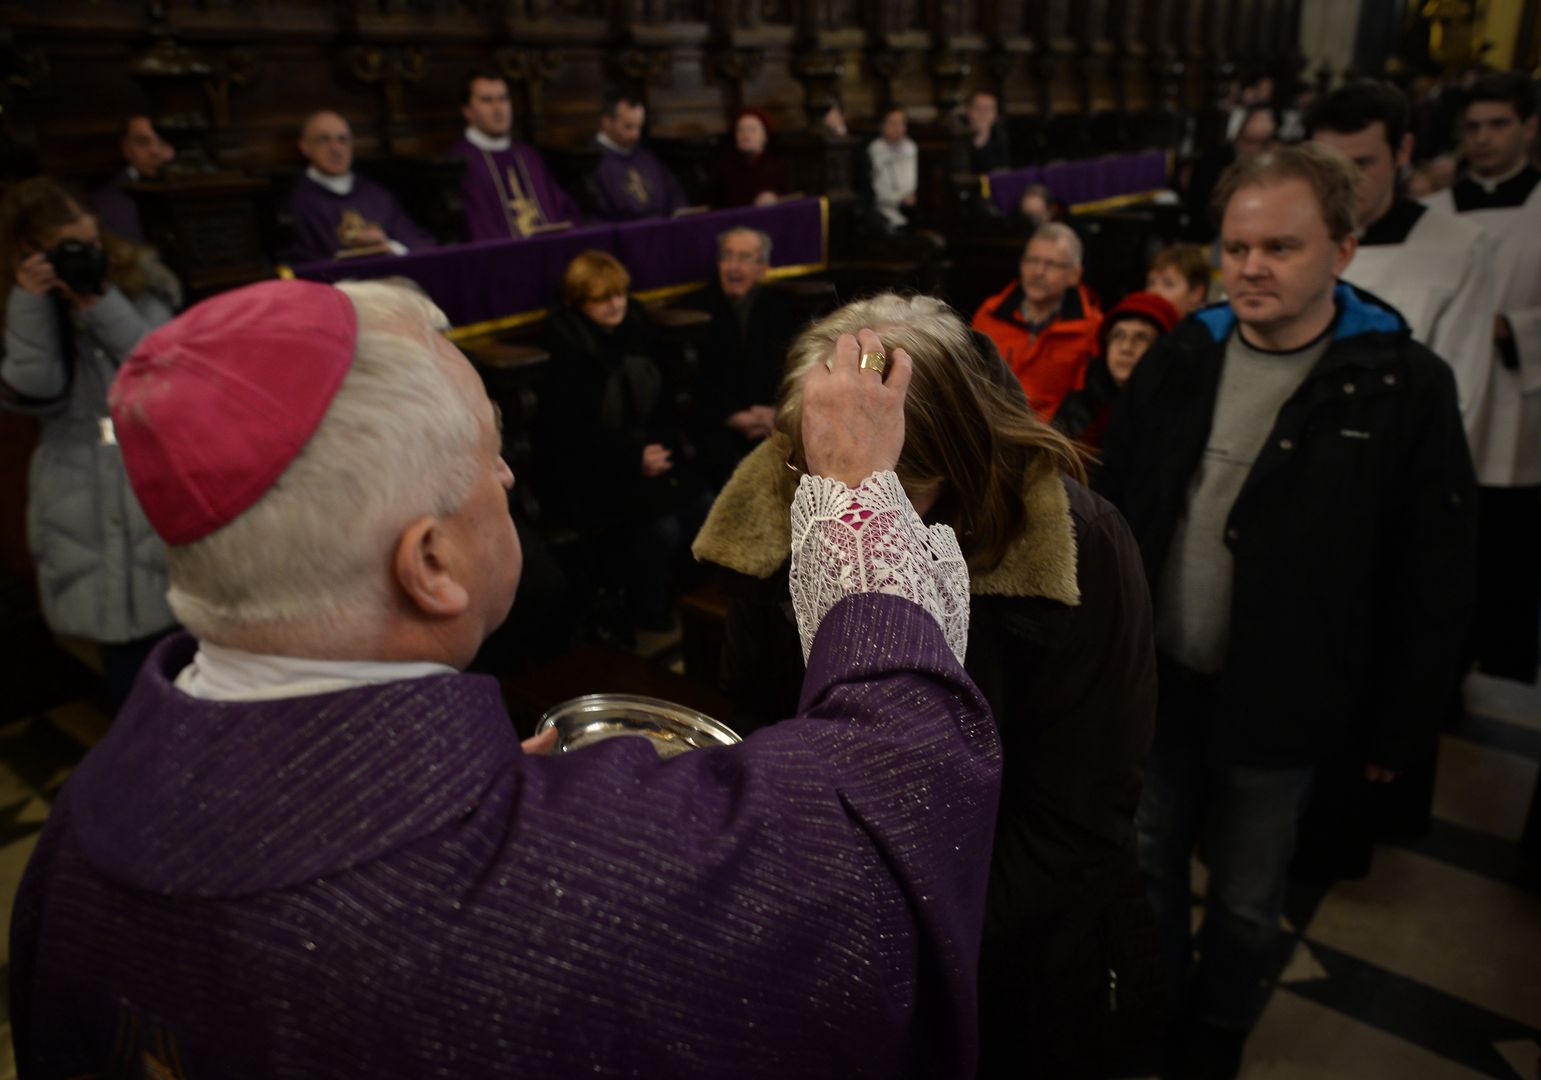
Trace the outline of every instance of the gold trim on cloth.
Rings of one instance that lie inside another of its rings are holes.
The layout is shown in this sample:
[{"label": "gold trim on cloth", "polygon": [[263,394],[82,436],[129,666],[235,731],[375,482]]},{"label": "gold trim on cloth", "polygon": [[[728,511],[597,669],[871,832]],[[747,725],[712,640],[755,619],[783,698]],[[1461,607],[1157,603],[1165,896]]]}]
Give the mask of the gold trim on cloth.
[{"label": "gold trim on cloth", "polygon": [[1071,214],[1078,215],[1099,213],[1152,201],[1160,195],[1163,189],[1154,189],[1143,192],[1117,196],[1085,203],[1077,204],[1071,207]]},{"label": "gold trim on cloth", "polygon": [[[534,323],[546,318],[550,309],[541,308],[453,328],[447,334],[449,339],[459,345],[474,343],[484,338]],[[773,267],[767,271],[766,280],[781,280],[823,272],[828,268],[829,200],[821,195],[818,199],[820,211],[820,248],[821,258],[819,262]],[[706,287],[707,279],[702,279],[632,293],[633,299],[645,304],[652,304],[679,297]]]}]

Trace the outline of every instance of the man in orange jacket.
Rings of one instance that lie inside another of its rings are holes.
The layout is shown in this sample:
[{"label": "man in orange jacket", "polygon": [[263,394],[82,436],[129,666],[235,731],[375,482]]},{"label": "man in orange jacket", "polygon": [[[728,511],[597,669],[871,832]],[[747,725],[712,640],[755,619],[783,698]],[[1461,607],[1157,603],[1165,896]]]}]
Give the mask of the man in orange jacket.
[{"label": "man in orange jacket", "polygon": [[1082,244],[1072,229],[1059,222],[1043,225],[1030,239],[1020,264],[1020,280],[984,302],[976,312],[970,325],[988,336],[1022,384],[1033,409],[1046,421],[1053,416],[1065,396],[1080,382],[1082,373],[1097,350],[1097,337],[1102,315],[1090,291],[1082,283]]}]

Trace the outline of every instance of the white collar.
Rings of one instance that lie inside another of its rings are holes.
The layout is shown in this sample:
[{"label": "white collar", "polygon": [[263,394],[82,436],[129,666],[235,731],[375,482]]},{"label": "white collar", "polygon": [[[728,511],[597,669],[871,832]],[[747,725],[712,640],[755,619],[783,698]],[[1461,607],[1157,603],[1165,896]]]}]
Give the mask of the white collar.
[{"label": "white collar", "polygon": [[335,176],[323,173],[313,165],[307,168],[305,175],[311,180],[338,196],[348,196],[353,189],[355,180],[354,175],[351,171],[340,176]]},{"label": "white collar", "polygon": [[1527,162],[1524,156],[1515,168],[1500,176],[1490,179],[1471,174],[1471,179],[1481,187],[1489,195],[1493,194],[1497,187],[1519,175],[1525,169]]},{"label": "white collar", "polygon": [[281,699],[341,691],[371,684],[457,673],[452,666],[431,662],[397,662],[313,659],[257,654],[201,642],[193,660],[174,680],[178,689],[194,698],[222,701],[251,701]]},{"label": "white collar", "polygon": [[606,149],[629,158],[639,144],[635,144],[630,148],[623,147],[603,132],[598,132],[595,140]]},{"label": "white collar", "polygon": [[497,152],[509,149],[512,143],[511,136],[494,137],[486,135],[473,126],[467,126],[464,133],[464,138],[474,146],[484,151]]},{"label": "white collar", "polygon": [[137,182],[141,180],[141,175],[137,168],[131,166],[126,166],[125,172],[130,182]]}]

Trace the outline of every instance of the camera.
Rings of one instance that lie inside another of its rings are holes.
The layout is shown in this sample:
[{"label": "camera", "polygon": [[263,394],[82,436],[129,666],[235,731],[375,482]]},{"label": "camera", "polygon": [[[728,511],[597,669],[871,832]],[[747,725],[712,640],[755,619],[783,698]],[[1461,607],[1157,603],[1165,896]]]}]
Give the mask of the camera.
[{"label": "camera", "polygon": [[107,262],[105,253],[101,246],[72,239],[62,241],[46,253],[46,258],[52,265],[56,274],[69,289],[81,296],[95,296],[103,294],[107,273]]}]

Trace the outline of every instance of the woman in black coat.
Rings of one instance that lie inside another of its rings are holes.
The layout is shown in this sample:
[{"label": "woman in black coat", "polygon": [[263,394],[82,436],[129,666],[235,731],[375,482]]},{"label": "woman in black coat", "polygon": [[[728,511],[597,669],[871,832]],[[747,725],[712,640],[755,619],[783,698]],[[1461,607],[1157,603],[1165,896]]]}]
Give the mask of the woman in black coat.
[{"label": "woman in black coat", "polygon": [[671,625],[669,582],[674,559],[701,518],[705,495],[690,465],[691,451],[674,418],[671,386],[655,357],[658,350],[649,326],[628,304],[629,275],[620,262],[604,252],[588,251],[575,258],[564,275],[564,303],[553,310],[544,340],[551,357],[542,383],[534,430],[537,488],[547,513],[578,528],[594,556],[590,561],[607,629],[625,638],[634,625],[656,630]]},{"label": "woman in black coat", "polygon": [[971,569],[971,631],[965,666],[991,704],[1001,731],[1004,774],[981,961],[981,1076],[1094,1077],[1142,1064],[1160,1025],[1157,951],[1136,862],[1133,816],[1153,724],[1155,673],[1149,602],[1138,551],[1117,511],[1080,484],[1081,460],[1070,442],[1035,418],[1018,383],[991,345],[936,299],[889,295],[852,304],[808,328],[792,348],[775,435],[750,454],[722,492],[694,546],[696,557],[730,570],[722,679],[738,708],[732,723],[745,731],[791,713],[802,679],[801,648],[786,606],[786,513],[801,471],[800,374],[829,356],[838,335],[876,327],[886,349],[905,348],[915,365],[906,403],[906,441],[897,473],[918,513],[953,527]]}]

